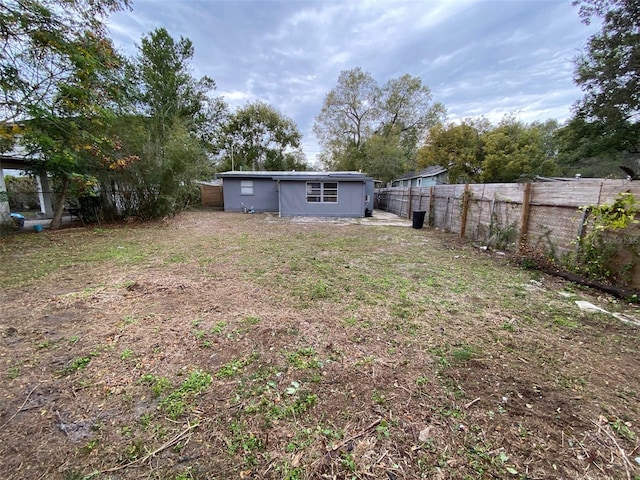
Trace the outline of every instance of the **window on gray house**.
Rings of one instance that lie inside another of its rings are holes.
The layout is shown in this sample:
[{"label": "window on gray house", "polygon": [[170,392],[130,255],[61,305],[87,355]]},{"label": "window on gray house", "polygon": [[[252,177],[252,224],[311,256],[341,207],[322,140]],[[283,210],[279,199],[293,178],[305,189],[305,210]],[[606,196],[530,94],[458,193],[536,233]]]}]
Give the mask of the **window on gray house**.
[{"label": "window on gray house", "polygon": [[307,182],[306,198],[308,203],[336,203],[338,200],[338,182]]},{"label": "window on gray house", "polygon": [[241,180],[240,185],[240,194],[243,195],[253,195],[254,193],[253,184],[253,180]]}]

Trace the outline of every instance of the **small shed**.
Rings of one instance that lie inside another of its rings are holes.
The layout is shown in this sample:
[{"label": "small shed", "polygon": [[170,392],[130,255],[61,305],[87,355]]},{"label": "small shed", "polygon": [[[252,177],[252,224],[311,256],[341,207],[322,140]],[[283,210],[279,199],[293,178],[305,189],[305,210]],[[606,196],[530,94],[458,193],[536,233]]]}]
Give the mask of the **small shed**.
[{"label": "small shed", "polygon": [[242,211],[246,209],[257,212],[278,212],[280,216],[355,217],[370,215],[373,209],[373,180],[360,172],[292,172],[279,171],[271,172],[239,172],[234,171],[217,174],[223,183],[224,211]]},{"label": "small shed", "polygon": [[392,182],[391,187],[398,187],[402,188],[411,187],[426,187],[448,183],[447,168],[440,166],[431,166],[416,172],[410,172],[400,177]]}]

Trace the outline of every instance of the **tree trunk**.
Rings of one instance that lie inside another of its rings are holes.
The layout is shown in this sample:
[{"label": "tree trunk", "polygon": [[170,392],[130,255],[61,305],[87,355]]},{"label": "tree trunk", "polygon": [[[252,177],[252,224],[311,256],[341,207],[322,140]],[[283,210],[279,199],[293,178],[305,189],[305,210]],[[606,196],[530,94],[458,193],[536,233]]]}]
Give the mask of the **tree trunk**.
[{"label": "tree trunk", "polygon": [[60,229],[62,224],[62,217],[64,210],[64,206],[66,201],[66,197],[69,187],[70,181],[68,177],[64,177],[62,185],[62,189],[54,206],[54,215],[51,221],[49,228],[55,230]]}]

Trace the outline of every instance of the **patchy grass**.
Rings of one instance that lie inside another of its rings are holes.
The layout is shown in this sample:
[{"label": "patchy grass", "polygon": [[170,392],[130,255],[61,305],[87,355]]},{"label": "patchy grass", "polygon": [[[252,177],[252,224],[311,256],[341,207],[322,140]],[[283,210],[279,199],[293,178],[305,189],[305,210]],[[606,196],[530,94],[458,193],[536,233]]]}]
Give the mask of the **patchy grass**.
[{"label": "patchy grass", "polygon": [[0,239],[1,358],[4,383],[0,417],[0,459],[6,478],[183,479],[240,478],[305,479],[325,478],[468,479],[499,478],[639,478],[640,371],[638,365],[639,330],[608,315],[582,313],[573,301],[587,300],[612,311],[639,317],[636,307],[531,271],[523,270],[437,231],[328,221],[300,222],[263,215],[190,212],[167,222],[15,235]]}]

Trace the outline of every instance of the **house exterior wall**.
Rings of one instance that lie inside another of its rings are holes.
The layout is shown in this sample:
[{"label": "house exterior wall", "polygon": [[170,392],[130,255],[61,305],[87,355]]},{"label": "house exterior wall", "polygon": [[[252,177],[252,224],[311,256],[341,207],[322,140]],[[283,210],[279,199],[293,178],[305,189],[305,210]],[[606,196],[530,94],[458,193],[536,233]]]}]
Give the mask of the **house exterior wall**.
[{"label": "house exterior wall", "polygon": [[402,180],[396,180],[392,182],[392,187],[397,188],[395,187],[401,188],[405,188],[410,186],[410,180],[406,179]]},{"label": "house exterior wall", "polygon": [[[434,175],[434,174],[428,172],[424,174],[416,174],[415,176],[402,178],[391,181],[391,188],[423,187],[427,187],[444,184],[448,184],[448,172],[445,170]],[[432,168],[430,167],[425,170],[429,170]]]},{"label": "house exterior wall", "polygon": [[411,187],[428,187],[436,185],[442,183],[440,176],[432,176],[430,177],[420,177],[411,179]]},{"label": "house exterior wall", "polygon": [[[223,178],[223,188],[224,210],[238,212],[242,211],[242,205],[248,208],[254,207],[255,212],[278,212],[278,183],[270,178],[230,178]],[[249,181],[253,181],[253,195],[241,194],[241,181]]]},{"label": "house exterior wall", "polygon": [[408,179],[396,180],[392,182],[391,187],[406,188],[410,186],[413,187],[428,187],[447,183],[447,172],[444,172],[434,176],[415,177]]},{"label": "house exterior wall", "polygon": [[351,217],[355,218],[364,216],[365,183],[361,181],[356,182],[338,181],[338,201],[334,203],[322,203],[306,202],[306,181],[294,181],[280,180],[280,216],[311,216],[334,217]]},{"label": "house exterior wall", "polygon": [[434,177],[436,186],[437,185],[446,184],[448,184],[448,172],[443,172]]},{"label": "house exterior wall", "polygon": [[365,186],[365,203],[364,207],[372,212],[374,204],[374,195],[375,191],[374,186],[374,181],[371,179],[367,179]]}]

